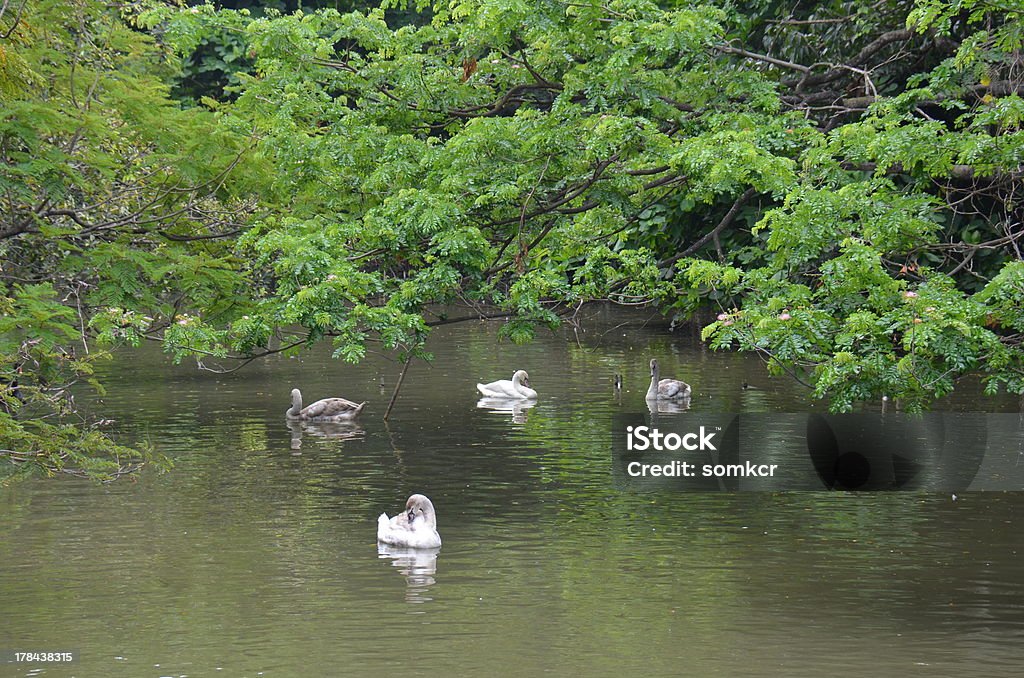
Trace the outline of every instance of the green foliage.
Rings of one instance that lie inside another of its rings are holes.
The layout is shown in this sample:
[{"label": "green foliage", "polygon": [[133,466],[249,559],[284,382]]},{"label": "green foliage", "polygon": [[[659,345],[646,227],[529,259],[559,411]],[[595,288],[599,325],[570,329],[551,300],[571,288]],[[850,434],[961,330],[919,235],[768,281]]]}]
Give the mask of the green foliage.
[{"label": "green foliage", "polygon": [[57,297],[52,284],[21,285],[0,295],[0,484],[33,472],[48,474],[65,473],[106,481],[134,471],[152,460],[165,467],[166,461],[155,457],[150,449],[135,449],[119,445],[93,426],[77,426],[72,390],[76,383],[81,382],[101,391],[102,387],[92,377],[96,362],[109,357],[107,353],[91,351],[83,344],[84,355],[73,346],[82,339],[80,317]]},{"label": "green foliage", "polygon": [[[330,10],[256,16],[207,8],[153,14],[167,41],[187,57],[203,39],[229,27],[244,36],[255,71],[239,78],[228,113],[260,135],[259,153],[276,168],[269,211],[237,244],[255,279],[267,280],[254,305],[258,339],[283,326],[301,326],[291,343],[336,336],[339,356],[357,360],[374,334],[392,348],[414,347],[433,322],[428,309],[436,303],[481,302],[511,314],[503,335],[522,342],[582,302],[608,298],[627,303],[655,303],[685,315],[707,301],[725,311],[705,332],[713,346],[765,352],[774,370],[795,374],[839,410],[888,394],[918,408],[949,391],[961,375],[979,371],[992,383],[1016,389],[1019,342],[991,323],[990,289],[1012,257],[999,234],[1006,176],[1019,166],[1021,105],[1015,91],[970,106],[967,72],[993,79],[1012,63],[1013,28],[977,31],[990,8],[921,2],[908,18],[898,2],[849,11],[844,3],[822,3],[772,22],[711,4],[674,7],[636,0],[605,4],[518,4],[505,0],[434,2],[429,25],[390,27],[381,10],[343,14]],[[880,62],[863,76],[868,111],[845,118],[818,118],[801,108],[810,82],[822,98],[846,96],[830,88],[876,55]],[[961,41],[955,55],[937,42],[923,61],[931,70],[910,72],[890,45],[907,22],[919,30],[935,29]],[[854,64],[794,79],[779,58],[798,60],[818,49]],[[741,62],[725,46],[730,38],[775,53],[782,73]],[[235,345],[233,329],[195,329],[184,344],[216,354]],[[973,198],[959,182],[990,181],[995,202],[971,215],[957,205]],[[944,116],[922,114],[926,104]]]},{"label": "green foliage", "polygon": [[16,462],[10,469],[74,473],[102,479],[114,478],[154,458],[150,451],[128,449],[79,416],[72,396],[80,387],[101,388],[92,378],[95,362],[108,354],[102,348],[134,344],[174,326],[181,309],[199,309],[210,322],[229,323],[249,300],[240,293],[251,285],[218,234],[241,230],[255,206],[251,191],[263,182],[259,161],[241,162],[250,141],[220,116],[199,110],[182,110],[168,95],[166,80],[174,71],[148,36],[130,27],[122,14],[106,5],[55,0],[28,0],[4,28],[3,57],[22,66],[15,80],[0,72],[4,103],[0,119],[0,297],[4,309],[0,322],[0,457]]},{"label": "green foliage", "polygon": [[[646,2],[626,2],[610,8],[614,21],[602,7],[455,3],[435,6],[432,25],[389,30],[380,11],[342,15],[329,11],[248,19],[241,13],[203,9],[148,17],[166,20],[164,36],[186,55],[206,32],[244,24],[258,73],[239,85],[230,114],[246,118],[262,137],[261,151],[278,169],[274,190],[284,204],[239,241],[240,252],[274,279],[258,305],[265,327],[300,324],[308,340],[336,335],[350,357],[367,333],[380,335],[387,347],[412,346],[426,327],[423,317],[428,305],[469,300],[506,308],[516,316],[504,333],[518,342],[530,338],[534,325],[555,325],[560,309],[617,292],[647,296],[655,288],[669,292],[652,252],[627,246],[641,214],[673,194],[648,177],[686,172],[688,200],[712,201],[717,190],[734,190],[751,180],[773,192],[793,180],[794,161],[768,150],[797,148],[784,142],[784,128],[802,124],[796,118],[772,117],[769,128],[758,128],[769,115],[719,112],[699,124],[715,134],[673,137],[684,120],[675,101],[686,98],[706,104],[721,97],[720,88],[703,80],[714,65],[706,49],[722,33],[723,11],[708,6],[668,11]],[[750,163],[727,163],[714,152],[724,145]]]},{"label": "green foliage", "polygon": [[[802,4],[793,10],[765,0],[746,10],[722,1],[700,4],[635,0],[573,3],[461,0],[420,3],[416,22],[385,13],[409,2],[361,11],[180,7],[152,0],[116,9],[91,1],[29,0],[19,21],[0,15],[7,36],[0,41],[0,275],[9,322],[0,332],[3,375],[48,408],[39,416],[9,388],[2,394],[8,434],[21,456],[62,435],[36,425],[45,416],[64,426],[74,413],[54,394],[88,377],[97,349],[159,340],[176,361],[194,356],[207,370],[330,339],[340,360],[359,361],[370,343],[420,358],[431,327],[477,315],[505,317],[504,337],[523,342],[592,300],[653,304],[683,318],[705,305],[718,316],[703,332],[712,347],[761,352],[774,372],[794,376],[840,411],[886,395],[922,409],[968,374],[980,374],[990,391],[1023,392],[1019,187],[1024,146],[1018,2],[994,7],[979,0]],[[478,313],[448,316],[440,305],[467,305]],[[82,438],[91,458],[100,438]]]}]

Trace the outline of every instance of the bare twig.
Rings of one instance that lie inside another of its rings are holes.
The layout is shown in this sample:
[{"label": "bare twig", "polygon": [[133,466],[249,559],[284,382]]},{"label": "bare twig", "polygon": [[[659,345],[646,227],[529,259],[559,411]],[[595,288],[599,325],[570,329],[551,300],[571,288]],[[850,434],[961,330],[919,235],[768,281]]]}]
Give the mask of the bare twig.
[{"label": "bare twig", "polygon": [[384,413],[383,418],[386,422],[388,420],[391,412],[396,401],[401,387],[414,354],[413,348],[410,346],[407,356],[388,405]]}]

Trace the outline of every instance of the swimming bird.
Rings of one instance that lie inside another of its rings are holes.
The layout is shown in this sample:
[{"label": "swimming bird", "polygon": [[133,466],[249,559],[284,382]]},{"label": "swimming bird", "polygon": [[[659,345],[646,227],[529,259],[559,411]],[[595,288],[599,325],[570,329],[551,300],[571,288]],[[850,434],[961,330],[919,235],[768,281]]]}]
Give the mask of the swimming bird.
[{"label": "swimming bird", "polygon": [[356,403],[343,398],[327,398],[316,401],[305,408],[302,407],[302,396],[300,390],[296,388],[291,391],[292,405],[286,412],[286,417],[290,420],[298,420],[316,422],[343,422],[355,418],[362,410],[366,403]]},{"label": "swimming bird", "polygon": [[646,400],[678,400],[689,399],[691,395],[691,386],[682,381],[673,379],[659,379],[659,369],[657,360],[653,359],[650,361],[651,377],[651,383],[646,395]]},{"label": "swimming bird", "polygon": [[378,517],[377,540],[382,543],[412,548],[436,548],[441,546],[441,539],[437,530],[435,510],[430,499],[421,494],[413,494],[407,499],[405,511],[389,519],[385,512]]},{"label": "swimming bird", "polygon": [[511,380],[501,380],[485,384],[477,383],[477,389],[485,396],[499,398],[537,399],[537,392],[530,387],[528,373],[524,370],[517,370]]}]

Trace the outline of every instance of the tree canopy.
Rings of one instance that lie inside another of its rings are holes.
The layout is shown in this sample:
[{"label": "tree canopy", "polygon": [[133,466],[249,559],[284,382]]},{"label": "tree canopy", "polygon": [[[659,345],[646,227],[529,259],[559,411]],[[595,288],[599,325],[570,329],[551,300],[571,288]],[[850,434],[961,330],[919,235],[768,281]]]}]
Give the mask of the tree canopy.
[{"label": "tree canopy", "polygon": [[[441,0],[342,12],[335,8],[291,12],[140,3],[119,7],[59,0],[28,0],[2,15],[0,251],[4,254],[0,370],[24,395],[6,389],[0,423],[20,443],[3,445],[23,456],[40,447],[32,406],[56,413],[67,382],[87,372],[97,346],[158,339],[177,357],[245,361],[330,338],[340,359],[360,360],[369,342],[419,356],[430,327],[468,317],[505,317],[505,335],[518,342],[592,301],[656,305],[682,319],[708,317],[703,336],[713,347],[759,352],[774,372],[798,379],[840,411],[888,394],[917,409],[950,392],[964,375],[979,375],[989,392],[1024,392],[1024,266],[1021,255],[1022,3],[963,1],[757,3],[741,9],[724,2]],[[183,72],[205,68],[222,74],[181,87]]]}]

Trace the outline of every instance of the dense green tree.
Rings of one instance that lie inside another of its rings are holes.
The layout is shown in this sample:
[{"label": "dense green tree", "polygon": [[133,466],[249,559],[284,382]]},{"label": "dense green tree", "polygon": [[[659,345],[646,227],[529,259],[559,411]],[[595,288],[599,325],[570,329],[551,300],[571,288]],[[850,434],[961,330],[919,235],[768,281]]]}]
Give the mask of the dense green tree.
[{"label": "dense green tree", "polygon": [[[114,8],[90,2],[27,0],[0,15],[0,93],[3,97],[0,238],[4,314],[0,366],[7,384],[0,421],[8,454],[24,459],[45,448],[44,414],[66,415],[66,384],[88,374],[99,346],[157,338],[179,358],[196,354],[209,368],[331,338],[340,358],[359,360],[370,341],[415,356],[431,326],[471,317],[506,317],[505,335],[520,342],[592,300],[658,305],[686,320],[703,307],[714,309],[704,335],[714,347],[756,351],[841,411],[886,394],[919,408],[951,390],[963,375],[980,374],[990,391],[1024,392],[1024,264],[1021,260],[1021,3],[964,1],[760,3],[749,10],[715,2],[449,0],[341,13],[336,8],[290,12],[167,6],[153,1]],[[215,87],[170,93],[204,49],[231,42],[232,54],[217,69],[237,69]],[[423,11],[421,22],[397,21],[385,11]],[[449,317],[438,310],[442,304],[468,308]]]},{"label": "dense green tree", "polygon": [[72,387],[77,383],[102,388],[90,378],[108,346],[137,342],[181,319],[183,310],[200,308],[212,321],[247,299],[246,282],[231,249],[220,236],[243,232],[256,205],[251,195],[259,182],[258,163],[247,157],[248,174],[234,170],[253,142],[250,136],[221,124],[213,113],[200,109],[183,110],[169,97],[166,82],[178,69],[155,48],[153,39],[134,27],[129,7],[120,13],[106,4],[60,0],[27,0],[3,5],[0,20],[0,336],[0,455],[19,462],[17,470],[80,473],[111,479],[150,458],[113,443],[97,426],[76,416]]},{"label": "dense green tree", "polygon": [[254,346],[282,325],[300,323],[314,336],[335,335],[341,355],[357,360],[368,336],[380,335],[388,346],[415,344],[432,321],[429,304],[463,301],[508,314],[507,334],[518,341],[584,302],[608,298],[625,303],[656,303],[686,316],[710,301],[719,317],[704,332],[715,347],[760,351],[774,370],[790,372],[839,410],[887,394],[917,408],[950,391],[962,375],[980,372],[990,390],[1022,391],[1020,215],[1014,195],[1020,179],[1019,8],[981,3],[806,3],[785,11],[770,2],[749,16],[723,5],[668,7],[645,1],[517,4],[506,0],[435,2],[430,26],[391,28],[381,12],[339,14],[331,10],[256,18],[206,7],[180,14],[158,13],[167,41],[187,55],[202,35],[227,28],[244,33],[256,70],[241,77],[235,102],[217,109],[256,128],[287,204],[239,241],[274,282],[265,289]]}]

